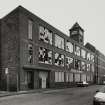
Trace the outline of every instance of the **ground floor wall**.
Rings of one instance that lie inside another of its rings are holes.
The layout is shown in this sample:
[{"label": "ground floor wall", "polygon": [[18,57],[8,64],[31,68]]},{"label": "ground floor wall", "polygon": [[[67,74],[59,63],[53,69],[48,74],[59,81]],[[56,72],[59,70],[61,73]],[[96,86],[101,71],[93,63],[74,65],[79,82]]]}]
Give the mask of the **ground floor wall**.
[{"label": "ground floor wall", "polygon": [[98,84],[105,84],[105,76],[103,75],[98,75]]},{"label": "ground floor wall", "polygon": [[77,82],[84,81],[86,81],[91,84],[92,82],[93,84],[93,74],[91,73],[80,73],[68,72],[48,70],[34,69],[35,70],[27,69],[22,70],[24,71],[24,75],[23,79],[24,78],[22,82],[20,84],[20,90],[25,90],[36,89],[43,88],[41,89],[48,88],[57,88],[66,87],[70,87],[75,86]]},{"label": "ground floor wall", "polygon": [[0,79],[0,90],[9,91],[17,91],[18,83],[18,76],[17,67],[9,67],[7,68],[2,68],[0,74],[1,78]]},{"label": "ground floor wall", "polygon": [[44,70],[46,71],[35,69],[23,69],[23,74],[22,79],[24,79],[20,81],[20,90],[28,90],[32,89],[45,88],[49,88],[49,84],[50,80],[49,76],[50,74],[49,73],[51,72]]},{"label": "ground floor wall", "polygon": [[14,69],[16,68],[8,68],[11,69],[8,74],[5,74],[5,71],[2,75],[0,86],[2,90],[13,91],[18,91],[27,90],[38,89],[53,88],[70,87],[75,86],[77,82],[84,81],[86,81],[90,83],[93,83],[93,76],[95,76],[91,73],[86,73],[82,72],[82,73],[77,72],[65,71],[65,72],[61,70],[62,71],[54,70],[50,70],[36,69],[26,68],[21,70],[21,72],[20,72],[16,70]]},{"label": "ground floor wall", "polygon": [[53,84],[52,82],[50,86],[52,87],[56,87],[54,88],[59,87],[70,87],[75,86],[77,82],[84,81],[88,82],[89,84],[93,84],[93,74],[85,73],[81,73],[67,72],[62,72],[58,71],[60,72],[52,72],[51,76],[52,74],[53,76],[52,80],[53,78]]}]

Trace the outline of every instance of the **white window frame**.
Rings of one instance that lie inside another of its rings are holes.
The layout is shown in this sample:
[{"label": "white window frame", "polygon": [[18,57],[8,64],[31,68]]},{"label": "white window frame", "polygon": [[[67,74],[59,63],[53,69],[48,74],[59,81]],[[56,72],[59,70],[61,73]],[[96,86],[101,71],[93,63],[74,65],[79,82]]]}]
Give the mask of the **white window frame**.
[{"label": "white window frame", "polygon": [[[56,47],[64,50],[64,38],[63,38],[60,36],[56,34],[55,35],[55,45]],[[59,42],[59,43],[58,44],[58,42]],[[63,43],[60,43],[61,42]]]},{"label": "white window frame", "polygon": [[28,22],[28,39],[32,40],[33,39],[32,35],[33,27],[33,21],[29,19]]},{"label": "white window frame", "polygon": [[69,41],[67,41],[66,44],[66,51],[71,52],[69,53],[73,53],[73,47],[74,47],[73,43],[72,43]]}]

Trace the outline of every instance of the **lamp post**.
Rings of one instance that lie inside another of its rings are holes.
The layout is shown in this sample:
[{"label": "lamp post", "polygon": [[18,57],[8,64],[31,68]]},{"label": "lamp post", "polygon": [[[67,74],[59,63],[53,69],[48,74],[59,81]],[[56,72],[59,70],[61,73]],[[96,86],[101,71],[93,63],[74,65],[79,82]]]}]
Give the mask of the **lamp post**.
[{"label": "lamp post", "polygon": [[9,91],[9,79],[8,75],[9,71],[8,73],[8,68],[5,68],[6,80],[6,90]]}]

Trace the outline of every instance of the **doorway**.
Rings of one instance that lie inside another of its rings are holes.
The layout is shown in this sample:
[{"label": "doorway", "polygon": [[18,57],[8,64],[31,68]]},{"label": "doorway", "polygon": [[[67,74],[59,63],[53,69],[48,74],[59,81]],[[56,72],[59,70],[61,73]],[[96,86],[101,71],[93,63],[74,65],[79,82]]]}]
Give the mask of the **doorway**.
[{"label": "doorway", "polygon": [[40,88],[44,88],[42,89],[47,88],[48,82],[48,72],[39,72],[39,81],[40,79],[39,83],[40,81],[39,85],[40,83]]},{"label": "doorway", "polygon": [[33,89],[34,87],[34,72],[30,71],[27,71],[27,83],[28,89]]}]

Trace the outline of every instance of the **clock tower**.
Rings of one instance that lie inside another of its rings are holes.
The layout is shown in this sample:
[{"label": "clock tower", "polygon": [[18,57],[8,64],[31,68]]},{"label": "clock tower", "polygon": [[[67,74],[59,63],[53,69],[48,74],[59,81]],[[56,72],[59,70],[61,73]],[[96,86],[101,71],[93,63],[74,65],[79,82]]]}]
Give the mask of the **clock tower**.
[{"label": "clock tower", "polygon": [[77,22],[73,25],[73,27],[69,30],[70,32],[70,38],[76,41],[80,44],[84,45],[84,31]]}]

